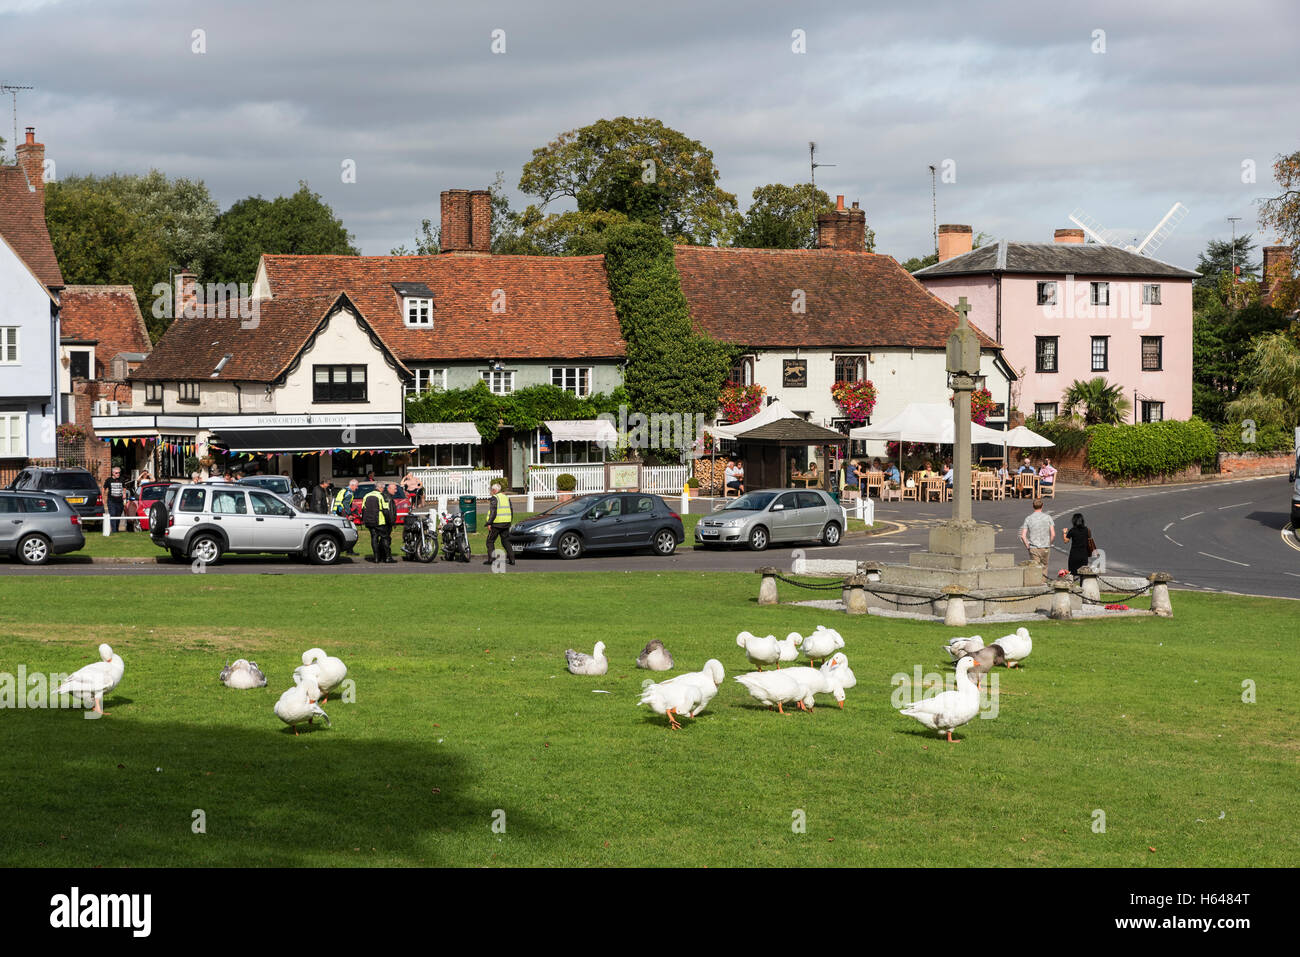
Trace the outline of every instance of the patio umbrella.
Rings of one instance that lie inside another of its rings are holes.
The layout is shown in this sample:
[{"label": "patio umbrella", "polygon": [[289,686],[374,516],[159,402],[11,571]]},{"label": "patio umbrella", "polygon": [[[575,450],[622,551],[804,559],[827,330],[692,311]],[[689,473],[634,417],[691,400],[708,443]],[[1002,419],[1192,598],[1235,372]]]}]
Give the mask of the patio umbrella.
[{"label": "patio umbrella", "polygon": [[1001,433],[1001,439],[1006,446],[1021,448],[1054,447],[1055,443],[1022,425],[1005,433]]},{"label": "patio umbrella", "polygon": [[[898,441],[899,445],[899,470],[902,474],[902,451],[904,442],[953,445],[955,436],[955,424],[953,420],[953,406],[949,403],[911,403],[895,416],[877,425],[861,426],[850,431],[850,439],[857,440]],[[1006,433],[971,422],[971,444],[1002,444]]]}]

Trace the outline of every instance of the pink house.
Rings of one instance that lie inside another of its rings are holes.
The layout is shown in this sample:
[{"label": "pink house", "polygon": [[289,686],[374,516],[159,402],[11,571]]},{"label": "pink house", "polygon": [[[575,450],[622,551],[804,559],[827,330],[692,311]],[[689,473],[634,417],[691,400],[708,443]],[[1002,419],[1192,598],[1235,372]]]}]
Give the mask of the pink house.
[{"label": "pink house", "polygon": [[1020,377],[1017,407],[1027,416],[1051,419],[1061,412],[1062,394],[1074,380],[1087,380],[1099,376],[1122,387],[1138,422],[1192,417],[1192,282],[1199,274],[1117,247],[1084,242],[1083,230],[1057,229],[1054,243],[997,242],[972,250],[971,226],[942,224],[939,228],[939,263],[913,273],[934,295],[953,305],[964,295],[971,305],[969,320],[1004,346],[1006,360]]}]

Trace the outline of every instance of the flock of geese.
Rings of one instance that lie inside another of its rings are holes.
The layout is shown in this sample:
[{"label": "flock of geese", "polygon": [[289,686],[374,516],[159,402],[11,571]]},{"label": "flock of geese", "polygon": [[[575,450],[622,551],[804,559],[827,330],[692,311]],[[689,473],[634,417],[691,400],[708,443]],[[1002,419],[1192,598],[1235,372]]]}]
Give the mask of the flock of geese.
[{"label": "flock of geese", "polygon": [[[735,641],[758,670],[734,677],[754,699],[784,715],[787,703],[811,713],[817,694],[830,694],[843,709],[846,691],[858,683],[842,650],[846,642],[837,631],[820,625],[808,637],[792,632],[780,641],[773,635],[757,636],[743,630]],[[970,722],[980,711],[978,678],[996,666],[1017,667],[1033,650],[1028,630],[1022,627],[986,647],[980,635],[953,638],[943,646],[956,665],[957,688],[917,701],[899,711],[956,743],[952,731]],[[657,682],[645,681],[637,705],[647,705],[656,713],[668,718],[670,729],[681,729],[680,716],[696,718],[716,695],[726,676],[720,660],[708,659],[701,670]],[[605,642],[598,642],[590,654],[569,648],[565,653],[567,671],[578,676],[603,676],[609,671]],[[657,671],[672,670],[674,659],[660,640],[649,642],[637,658],[637,667]],[[797,661],[802,653],[809,665],[782,668],[782,664]],[[775,671],[763,671],[763,665],[775,666]]]},{"label": "flock of geese", "polygon": [[[293,671],[294,687],[285,691],[273,707],[274,714],[299,734],[297,725],[321,717],[328,726],[331,720],[317,702],[328,701],[328,694],[340,686],[348,673],[347,667],[339,658],[327,655],[321,648],[313,648],[303,653],[301,666]],[[99,649],[101,660],[86,666],[68,676],[56,689],[56,694],[69,694],[83,706],[90,704],[96,713],[103,714],[103,696],[116,688],[124,676],[125,662],[108,644],[100,644]],[[248,690],[267,686],[267,678],[256,663],[242,658],[228,665],[219,673],[218,680],[226,687],[237,690]]]}]

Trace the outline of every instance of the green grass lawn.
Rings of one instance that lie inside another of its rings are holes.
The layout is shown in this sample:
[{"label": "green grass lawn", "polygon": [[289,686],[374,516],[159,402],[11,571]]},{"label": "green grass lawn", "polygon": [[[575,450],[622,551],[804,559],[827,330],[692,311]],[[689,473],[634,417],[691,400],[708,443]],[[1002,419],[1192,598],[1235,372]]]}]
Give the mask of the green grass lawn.
[{"label": "green grass lawn", "polygon": [[[140,579],[40,577],[8,579],[0,612],[0,672],[69,672],[96,658],[95,645],[107,640],[126,661],[125,679],[105,701],[108,717],[92,722],[74,710],[6,710],[0,721],[0,865],[962,865],[1288,865],[1297,861],[1297,689],[1290,657],[1294,602],[1176,592],[1174,618],[1034,625],[1035,650],[1022,671],[999,671],[998,717],[971,722],[951,746],[893,710],[894,674],[947,671],[942,625],[838,615],[792,606],[758,607],[753,575],[673,573],[553,574],[422,577],[194,576]],[[821,621],[839,628],[858,679],[845,707],[783,717],[759,707],[731,677],[749,669],[734,641],[736,632],[808,632]],[[633,658],[652,637],[662,638],[687,671],[717,656],[729,677],[705,713],[678,732],[634,702],[643,679]],[[271,712],[302,651],[317,644],[348,662],[356,702],[328,702],[333,728],[293,735]],[[270,679],[266,689],[231,692],[216,681],[221,665],[239,655],[257,660]],[[612,668],[605,678],[574,678],[563,669],[565,647],[589,648],[605,640]],[[206,814],[206,834],[191,833],[194,810]],[[1246,678],[1256,684],[1257,704],[1241,701]],[[1095,809],[1106,812],[1106,833],[1092,832]],[[806,815],[806,834],[791,830],[795,811]]]}]

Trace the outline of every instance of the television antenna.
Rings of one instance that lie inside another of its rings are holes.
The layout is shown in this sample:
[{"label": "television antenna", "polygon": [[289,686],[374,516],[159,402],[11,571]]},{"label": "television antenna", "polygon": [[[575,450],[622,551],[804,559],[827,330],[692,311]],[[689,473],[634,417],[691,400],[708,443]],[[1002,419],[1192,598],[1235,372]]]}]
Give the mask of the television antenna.
[{"label": "television antenna", "polygon": [[1140,243],[1134,236],[1133,242],[1127,242],[1123,231],[1107,229],[1078,207],[1069,215],[1069,219],[1083,230],[1088,237],[1101,244],[1114,246],[1146,256],[1152,255],[1174,230],[1189,211],[1182,203],[1177,201]]},{"label": "television antenna", "polygon": [[929,164],[929,169],[931,174],[932,196],[932,235],[934,246],[935,255],[938,256],[937,229],[937,203],[936,180],[936,166]]},{"label": "television antenna", "polygon": [[33,90],[35,88],[28,85],[0,84],[0,93],[6,93],[10,94],[13,102],[13,144],[15,160],[16,162],[16,151],[18,143],[18,133],[17,110],[16,104],[18,91]]},{"label": "television antenna", "polygon": [[831,167],[839,165],[837,164],[816,163],[815,152],[817,147],[815,141],[809,141],[810,167],[810,184],[815,186],[815,169],[822,167]]}]

